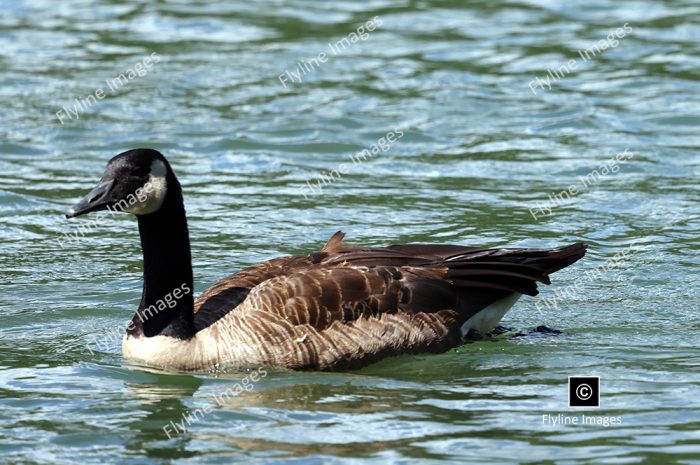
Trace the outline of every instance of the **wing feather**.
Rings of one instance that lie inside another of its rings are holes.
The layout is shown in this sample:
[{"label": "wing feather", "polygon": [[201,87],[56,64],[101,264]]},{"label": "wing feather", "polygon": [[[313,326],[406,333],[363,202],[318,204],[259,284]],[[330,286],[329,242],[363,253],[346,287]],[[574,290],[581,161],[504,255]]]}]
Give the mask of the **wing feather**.
[{"label": "wing feather", "polygon": [[270,338],[277,344],[311,334],[310,348],[305,351],[296,346],[286,347],[293,353],[303,352],[303,357],[323,366],[324,349],[351,364],[357,357],[358,345],[364,337],[363,351],[371,350],[370,346],[385,344],[379,352],[408,344],[436,348],[452,342],[461,324],[488,305],[514,292],[537,295],[537,282],[549,284],[549,274],[578,260],[585,252],[585,245],[577,244],[560,249],[489,249],[451,245],[409,244],[376,249],[343,244],[343,232],[336,232],[320,251],[306,256],[283,257],[252,266],[219,281],[196,300],[195,323],[198,329],[205,328],[234,312],[245,320],[264,318],[262,330],[271,331]]}]

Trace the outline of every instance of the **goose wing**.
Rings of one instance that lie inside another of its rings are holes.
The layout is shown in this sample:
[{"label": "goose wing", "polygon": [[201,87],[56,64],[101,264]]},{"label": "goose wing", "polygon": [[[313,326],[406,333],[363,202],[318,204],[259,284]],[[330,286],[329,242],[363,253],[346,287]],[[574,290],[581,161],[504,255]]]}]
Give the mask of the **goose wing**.
[{"label": "goose wing", "polygon": [[549,274],[574,262],[584,254],[586,248],[580,244],[561,249],[487,249],[446,245],[431,245],[417,244],[379,248],[365,248],[341,244],[342,233],[337,233],[319,254],[306,258],[312,262],[298,268],[289,267],[285,272],[261,282],[247,293],[245,311],[264,311],[278,316],[295,325],[309,325],[318,330],[326,329],[335,322],[345,323],[389,313],[406,312],[411,314],[436,313],[445,310],[453,311],[455,322],[462,323],[488,305],[513,293],[537,295],[537,282],[549,284]]},{"label": "goose wing", "polygon": [[[251,266],[218,281],[196,299],[194,307],[196,326],[200,329],[209,325],[240,305],[245,300],[252,289],[270,280],[277,279],[265,286],[266,290],[282,289],[288,281],[291,285],[310,286],[310,281],[302,276],[295,276],[296,273],[307,274],[312,270],[316,273],[322,272],[323,276],[314,275],[314,279],[318,279],[328,284],[337,281],[345,290],[344,298],[348,299],[359,275],[369,277],[378,273],[384,276],[388,273],[397,273],[396,267],[415,265],[421,266],[438,261],[452,254],[478,249],[467,247],[444,245],[412,245],[392,246],[385,248],[371,248],[347,245],[342,242],[344,234],[338,230],[328,241],[321,251],[305,256],[289,256],[277,258]],[[330,270],[344,267],[346,270],[323,274],[322,270]],[[374,268],[384,266],[394,267],[390,269],[379,268],[368,272],[367,267]],[[308,298],[313,295],[307,291]],[[359,267],[363,267],[358,276]],[[324,295],[329,295],[328,288]],[[349,268],[355,268],[355,273]]]}]

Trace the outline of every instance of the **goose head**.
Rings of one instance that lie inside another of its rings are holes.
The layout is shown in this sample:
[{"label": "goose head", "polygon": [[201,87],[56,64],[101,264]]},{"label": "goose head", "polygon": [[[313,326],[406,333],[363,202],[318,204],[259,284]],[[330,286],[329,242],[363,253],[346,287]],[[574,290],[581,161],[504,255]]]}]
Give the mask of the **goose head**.
[{"label": "goose head", "polygon": [[139,216],[145,216],[156,212],[161,208],[165,200],[169,187],[174,188],[179,186],[169,164],[163,155],[154,149],[135,149],[121,153],[110,160],[98,185],[67,212],[64,216],[71,218],[99,210],[122,211]]}]

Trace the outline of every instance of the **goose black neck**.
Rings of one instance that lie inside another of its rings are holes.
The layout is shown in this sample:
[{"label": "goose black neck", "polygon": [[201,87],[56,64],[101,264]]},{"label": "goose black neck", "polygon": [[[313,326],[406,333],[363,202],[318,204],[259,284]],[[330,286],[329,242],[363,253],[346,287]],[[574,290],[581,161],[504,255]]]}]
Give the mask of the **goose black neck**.
[{"label": "goose black neck", "polygon": [[193,279],[189,236],[181,188],[175,176],[170,172],[167,177],[167,193],[161,208],[154,213],[138,216],[138,220],[144,265],[144,283],[142,299],[138,309],[127,332],[138,336],[142,335],[148,337],[162,335],[185,339],[191,337],[195,332],[193,321]]}]

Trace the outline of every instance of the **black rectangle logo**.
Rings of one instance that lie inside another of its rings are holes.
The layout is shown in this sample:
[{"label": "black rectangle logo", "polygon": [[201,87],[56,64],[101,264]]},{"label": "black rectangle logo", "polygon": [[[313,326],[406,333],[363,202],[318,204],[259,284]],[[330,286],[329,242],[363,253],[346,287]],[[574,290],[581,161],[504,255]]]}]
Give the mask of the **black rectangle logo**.
[{"label": "black rectangle logo", "polygon": [[600,407],[600,377],[596,376],[572,376],[568,378],[569,400],[569,407]]}]

